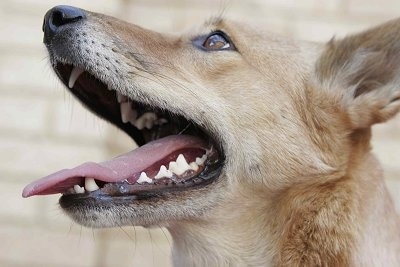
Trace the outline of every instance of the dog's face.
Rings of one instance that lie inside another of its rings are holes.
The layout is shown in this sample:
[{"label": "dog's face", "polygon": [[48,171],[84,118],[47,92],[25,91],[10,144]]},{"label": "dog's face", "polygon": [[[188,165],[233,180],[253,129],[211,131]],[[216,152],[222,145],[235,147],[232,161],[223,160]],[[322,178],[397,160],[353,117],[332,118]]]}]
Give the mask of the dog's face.
[{"label": "dog's face", "polygon": [[[395,74],[387,74],[384,80],[376,82],[376,72],[385,70],[391,73],[398,71],[379,62],[398,50],[390,43],[362,42],[362,36],[348,38],[343,41],[331,41],[327,46],[295,41],[270,34],[240,23],[222,19],[211,20],[199,28],[178,36],[156,33],[107,16],[68,7],[56,7],[46,15],[44,27],[46,44],[54,70],[70,91],[92,111],[122,129],[143,147],[101,164],[88,163],[73,169],[61,171],[25,188],[24,195],[63,193],[60,202],[63,209],[76,221],[86,226],[101,227],[125,225],[169,225],[180,221],[203,218],[224,210],[224,205],[241,203],[237,196],[256,193],[258,198],[276,193],[299,183],[316,183],[342,177],[346,173],[355,149],[372,124],[393,116],[399,109],[399,91],[393,87]],[[179,163],[175,167],[170,165],[170,161]]]}]

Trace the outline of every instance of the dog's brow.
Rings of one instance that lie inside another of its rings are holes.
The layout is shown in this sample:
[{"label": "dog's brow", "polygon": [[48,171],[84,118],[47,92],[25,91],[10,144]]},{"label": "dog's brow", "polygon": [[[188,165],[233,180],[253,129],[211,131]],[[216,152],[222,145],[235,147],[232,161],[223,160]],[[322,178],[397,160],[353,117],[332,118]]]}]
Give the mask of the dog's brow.
[{"label": "dog's brow", "polygon": [[214,16],[209,19],[205,22],[205,26],[208,27],[214,27],[222,25],[224,21],[223,17],[220,15],[218,16]]}]

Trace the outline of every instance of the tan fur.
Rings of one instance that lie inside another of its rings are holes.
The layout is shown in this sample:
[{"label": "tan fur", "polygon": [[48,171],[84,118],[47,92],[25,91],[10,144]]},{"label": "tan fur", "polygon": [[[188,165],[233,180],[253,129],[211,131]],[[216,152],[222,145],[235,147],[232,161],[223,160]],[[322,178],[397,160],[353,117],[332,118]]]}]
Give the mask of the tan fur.
[{"label": "tan fur", "polygon": [[[103,15],[88,13],[87,21],[80,30],[95,44],[85,47],[104,56],[98,58],[83,56],[92,72],[103,78],[110,87],[141,101],[168,109],[185,116],[214,133],[222,144],[226,157],[223,173],[216,182],[202,189],[177,193],[156,202],[146,201],[109,211],[90,210],[85,213],[69,214],[77,221],[86,225],[98,227],[126,224],[166,226],[174,238],[173,259],[176,266],[400,266],[400,225],[391,200],[385,187],[381,169],[370,150],[371,126],[394,116],[400,110],[400,21],[396,20],[363,33],[340,40],[332,40],[325,45],[296,41],[269,33],[242,23],[222,19],[212,20],[200,28],[178,36],[158,34]],[[190,40],[199,35],[208,33],[215,29],[222,30],[231,38],[238,51],[204,52],[193,46]],[[113,75],[109,75],[103,64],[118,71]]]}]

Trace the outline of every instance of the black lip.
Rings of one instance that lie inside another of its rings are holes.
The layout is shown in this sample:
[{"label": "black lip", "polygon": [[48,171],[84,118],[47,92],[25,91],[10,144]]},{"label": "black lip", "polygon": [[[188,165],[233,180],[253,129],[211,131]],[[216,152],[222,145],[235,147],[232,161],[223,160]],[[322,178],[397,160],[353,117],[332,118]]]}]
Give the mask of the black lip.
[{"label": "black lip", "polygon": [[146,200],[163,196],[164,195],[175,192],[193,190],[202,187],[204,187],[214,182],[216,178],[220,176],[223,168],[222,162],[215,162],[215,163],[208,165],[205,170],[197,176],[185,181],[185,183],[170,183],[163,185],[156,186],[151,184],[147,185],[142,185],[134,190],[134,191],[127,194],[121,191],[121,186],[129,187],[129,185],[125,183],[111,183],[107,184],[106,193],[102,189],[91,192],[87,192],[83,194],[68,194],[62,195],[59,201],[61,207],[68,210],[75,209],[79,209],[79,205],[84,205],[91,204],[94,206],[98,206],[105,207],[111,205],[132,203],[134,201]]}]

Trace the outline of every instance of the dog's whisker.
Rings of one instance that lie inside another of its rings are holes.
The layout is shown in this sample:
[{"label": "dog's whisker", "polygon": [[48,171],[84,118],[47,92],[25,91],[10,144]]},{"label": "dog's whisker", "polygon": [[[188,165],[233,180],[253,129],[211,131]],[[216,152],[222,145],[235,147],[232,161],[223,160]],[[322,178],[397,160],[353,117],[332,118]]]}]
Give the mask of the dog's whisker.
[{"label": "dog's whisker", "polygon": [[[185,90],[187,89],[185,86],[174,79],[171,78],[162,74],[158,73],[154,71],[151,72],[143,68],[135,67],[138,70],[151,75],[155,78],[157,78],[158,82],[162,87],[170,89],[174,89],[172,87],[167,85],[160,80],[159,78],[163,79],[173,84],[174,85],[179,87]],[[149,78],[145,76],[141,76],[139,77],[147,78]],[[157,81],[153,80],[151,81],[155,82]],[[132,74],[136,74],[136,75],[138,74],[134,73]]]},{"label": "dog's whisker", "polygon": [[150,229],[147,229],[148,235],[149,236],[152,250],[152,261],[154,267],[155,265],[155,254],[154,245],[154,241],[152,236],[151,231]]},{"label": "dog's whisker", "polygon": [[161,230],[164,236],[167,241],[169,248],[172,249],[172,245],[170,239],[169,239],[167,234],[165,233],[165,229],[163,227],[159,226],[159,227]]},{"label": "dog's whisker", "polygon": [[136,254],[137,248],[137,239],[136,228],[134,224],[131,224],[133,228],[134,232],[134,251],[133,256],[137,255]]},{"label": "dog's whisker", "polygon": [[120,225],[118,225],[119,230],[125,235],[127,236],[129,240],[134,241],[133,239],[125,229]]},{"label": "dog's whisker", "polygon": [[192,124],[190,121],[185,128],[181,130],[178,134],[179,135],[183,134],[188,128],[189,130],[189,128]]},{"label": "dog's whisker", "polygon": [[82,234],[82,230],[83,226],[81,224],[79,231],[79,239],[78,244],[81,244]]},{"label": "dog's whisker", "polygon": [[91,228],[92,238],[95,243],[96,239],[95,234],[95,229],[91,227],[90,230]]}]

